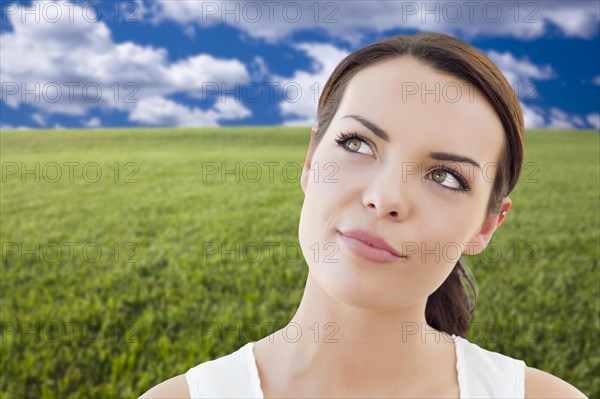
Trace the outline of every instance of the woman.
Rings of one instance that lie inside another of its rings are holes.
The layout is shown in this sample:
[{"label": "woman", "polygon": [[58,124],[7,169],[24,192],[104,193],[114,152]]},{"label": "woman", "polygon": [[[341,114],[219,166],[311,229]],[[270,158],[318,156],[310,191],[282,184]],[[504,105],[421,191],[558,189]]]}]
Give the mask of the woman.
[{"label": "woman", "polygon": [[471,46],[446,34],[423,33],[410,36],[400,35],[377,42],[351,53],[336,68],[323,89],[318,106],[318,124],[314,127],[301,180],[305,197],[299,225],[299,241],[309,269],[304,295],[294,317],[287,327],[225,356],[202,364],[149,390],[143,397],[400,397],[455,398],[478,397],[586,397],[579,390],[555,376],[525,365],[523,361],[481,348],[465,339],[473,310],[460,279],[466,279],[475,291],[461,259],[462,253],[479,254],[485,247],[512,207],[508,195],[517,183],[523,159],[523,118],[517,97],[499,70],[487,58]]}]

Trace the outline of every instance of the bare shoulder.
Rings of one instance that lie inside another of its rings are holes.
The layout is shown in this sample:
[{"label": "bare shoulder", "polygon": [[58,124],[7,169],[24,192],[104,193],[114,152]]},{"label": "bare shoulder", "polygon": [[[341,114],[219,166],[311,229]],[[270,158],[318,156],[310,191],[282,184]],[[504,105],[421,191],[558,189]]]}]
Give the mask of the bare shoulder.
[{"label": "bare shoulder", "polygon": [[571,384],[551,374],[535,368],[529,367],[525,367],[525,398],[581,398],[588,399],[585,395]]},{"label": "bare shoulder", "polygon": [[190,398],[188,386],[185,376],[182,374],[169,379],[157,385],[146,392],[137,399],[177,398],[188,399]]}]

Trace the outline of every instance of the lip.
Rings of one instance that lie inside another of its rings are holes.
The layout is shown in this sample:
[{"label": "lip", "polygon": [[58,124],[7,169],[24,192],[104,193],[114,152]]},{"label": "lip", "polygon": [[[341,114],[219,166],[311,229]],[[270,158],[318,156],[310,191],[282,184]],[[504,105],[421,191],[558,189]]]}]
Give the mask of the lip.
[{"label": "lip", "polygon": [[378,262],[386,263],[398,261],[400,259],[406,260],[407,257],[396,250],[382,238],[363,229],[356,229],[344,232],[338,231],[340,238],[349,249],[356,254],[367,259]]}]

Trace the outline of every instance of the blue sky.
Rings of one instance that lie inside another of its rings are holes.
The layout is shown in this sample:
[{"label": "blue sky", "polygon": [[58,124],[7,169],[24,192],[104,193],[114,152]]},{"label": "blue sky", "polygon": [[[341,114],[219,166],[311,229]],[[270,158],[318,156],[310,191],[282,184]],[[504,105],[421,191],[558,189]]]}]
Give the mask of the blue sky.
[{"label": "blue sky", "polygon": [[472,44],[498,65],[519,96],[527,128],[600,128],[600,1],[477,1],[473,2],[397,1],[187,1],[180,0],[76,1],[3,2],[0,17],[0,128],[77,128],[163,126],[311,125],[315,122],[318,96],[330,72],[348,53],[369,43],[394,34],[434,31],[450,34]]}]

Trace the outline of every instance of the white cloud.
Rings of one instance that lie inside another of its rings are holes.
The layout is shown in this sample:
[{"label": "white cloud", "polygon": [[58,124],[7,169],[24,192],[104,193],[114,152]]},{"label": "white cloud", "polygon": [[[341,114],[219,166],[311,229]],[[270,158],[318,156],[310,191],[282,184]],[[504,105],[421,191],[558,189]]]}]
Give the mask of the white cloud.
[{"label": "white cloud", "polygon": [[146,5],[147,0],[134,0],[133,4],[131,1],[127,2],[119,3],[120,8],[119,14],[115,14],[115,20],[125,23],[138,22],[144,20],[146,16],[151,12]]},{"label": "white cloud", "polygon": [[543,37],[554,24],[564,36],[589,39],[599,32],[597,24],[600,12],[595,1],[543,2],[506,2],[490,1],[468,2],[445,2],[435,1],[403,2],[399,1],[385,2],[362,1],[314,2],[281,1],[275,2],[244,2],[229,0],[221,2],[189,0],[174,1],[170,0],[157,0],[152,9],[154,23],[168,18],[184,25],[194,23],[203,28],[219,24],[231,25],[251,36],[273,42],[284,40],[295,32],[302,30],[325,32],[329,35],[354,44],[360,43],[365,32],[380,33],[395,29],[442,32],[452,34],[462,34],[471,38],[483,36],[500,37],[511,37],[527,40]]},{"label": "white cloud", "polygon": [[546,2],[538,2],[534,3],[539,9],[540,20],[544,22],[549,21],[558,26],[565,36],[570,37],[586,39],[592,39],[598,32],[598,22],[600,14],[600,8],[597,1],[570,1],[560,2],[548,1]]},{"label": "white cloud", "polygon": [[219,100],[214,107],[214,111],[219,115],[219,119],[228,119],[226,120],[242,119],[251,116],[250,110],[248,109],[239,102],[232,97],[224,97],[223,101]]},{"label": "white cloud", "polygon": [[161,97],[151,97],[143,100],[138,103],[128,118],[132,121],[150,125],[171,126],[217,126],[219,120],[226,119],[240,119],[250,116],[251,112],[241,104],[227,97],[224,102],[217,102],[214,107],[205,111],[195,107],[189,107]]},{"label": "white cloud", "polygon": [[[232,88],[235,83],[243,84],[251,78],[245,65],[236,59],[219,59],[206,54],[199,54],[174,62],[169,62],[167,50],[149,45],[143,46],[130,41],[119,43],[114,42],[107,24],[90,16],[94,7],[87,8],[85,14],[80,3],[55,2],[53,7],[61,7],[64,17],[55,22],[40,17],[38,24],[32,16],[23,21],[19,12],[8,16],[13,31],[0,34],[0,56],[2,60],[3,98],[8,106],[16,108],[25,103],[41,111],[44,115],[59,114],[85,117],[91,109],[118,110],[128,113],[140,109],[136,103],[149,98],[162,98],[181,93],[196,97],[205,87],[206,82]],[[48,0],[31,5],[42,9]],[[138,16],[149,11],[138,9]],[[25,94],[26,90],[34,90],[34,94]],[[41,123],[41,119],[36,116],[36,122]]]},{"label": "white cloud", "polygon": [[533,100],[538,98],[537,89],[533,80],[546,80],[559,77],[550,65],[539,66],[533,63],[526,57],[518,59],[511,53],[507,51],[502,53],[495,50],[490,50],[485,53],[490,59],[501,71],[519,98],[523,100]]},{"label": "white cloud", "polygon": [[253,81],[259,81],[269,75],[269,69],[266,63],[263,58],[259,56],[255,56],[249,67],[251,69],[251,73]]},{"label": "white cloud", "polygon": [[176,88],[181,91],[190,91],[205,88],[207,83],[215,83],[219,85],[224,82],[229,83],[240,82],[244,82],[250,79],[249,75],[244,64],[236,60],[226,60],[218,59],[206,54],[200,54],[175,63],[169,66],[166,70],[166,76],[168,79],[169,87]]},{"label": "white cloud", "polygon": [[34,127],[25,126],[23,125],[15,126],[8,124],[4,124],[0,125],[0,130],[26,130],[37,129]]},{"label": "white cloud", "polygon": [[570,115],[566,112],[554,107],[550,109],[550,113],[549,117],[550,119],[545,128],[556,129],[572,129],[576,128],[576,122],[574,117]]},{"label": "white cloud", "polygon": [[598,113],[591,113],[587,115],[586,119],[587,121],[594,129],[599,130],[600,130],[600,114]]},{"label": "white cloud", "polygon": [[96,128],[101,126],[102,124],[100,118],[96,117],[92,117],[87,120],[82,120],[83,127],[84,126],[90,128]]},{"label": "white cloud", "polygon": [[599,114],[589,114],[585,120],[579,115],[569,113],[556,107],[552,107],[549,112],[537,106],[531,105],[526,105],[521,103],[526,129],[578,129],[594,127],[594,123],[598,123],[600,118]]},{"label": "white cloud", "polygon": [[592,83],[595,85],[600,86],[600,75],[597,75],[594,79],[593,77]]},{"label": "white cloud", "polygon": [[539,66],[534,64],[526,57],[518,59],[511,53],[508,51],[501,53],[495,50],[490,50],[486,52],[486,54],[502,72],[507,79],[511,84],[517,82],[524,82],[529,79],[542,80],[546,80],[558,77],[550,65]]},{"label": "white cloud", "polygon": [[523,113],[524,123],[526,129],[540,129],[545,127],[544,113],[543,110],[538,107],[532,106],[528,106],[522,103],[521,104],[521,108]]},{"label": "white cloud", "polygon": [[34,120],[37,124],[41,126],[45,126],[46,125],[46,121],[43,115],[42,115],[38,113],[35,113],[31,115],[31,119]]},{"label": "white cloud", "polygon": [[272,76],[273,80],[279,82],[287,95],[288,96],[279,103],[279,108],[282,115],[289,118],[284,124],[303,125],[312,125],[316,122],[318,99],[328,78],[342,59],[349,54],[347,51],[328,44],[312,43],[301,43],[294,46],[299,50],[303,51],[312,61],[312,71],[306,71],[298,70],[289,78],[278,76]]},{"label": "white cloud", "polygon": [[311,126],[311,127],[315,125],[316,120],[311,118],[307,118],[303,119],[295,119],[287,120],[282,123],[282,126]]}]

